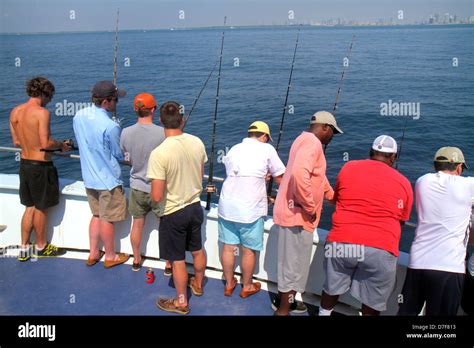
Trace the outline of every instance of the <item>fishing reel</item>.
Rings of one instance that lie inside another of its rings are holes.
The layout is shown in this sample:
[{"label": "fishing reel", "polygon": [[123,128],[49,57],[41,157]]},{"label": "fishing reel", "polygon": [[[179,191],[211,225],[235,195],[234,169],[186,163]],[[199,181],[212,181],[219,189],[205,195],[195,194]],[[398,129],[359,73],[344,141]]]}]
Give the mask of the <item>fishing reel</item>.
[{"label": "fishing reel", "polygon": [[217,187],[213,184],[207,184],[205,190],[206,193],[211,194],[217,194]]},{"label": "fishing reel", "polygon": [[[70,148],[72,150],[78,150],[77,146],[76,148],[73,139],[65,139],[67,140],[62,140],[62,143],[66,143]],[[39,150],[42,152],[60,152],[63,150],[61,149],[45,149],[43,148]]]},{"label": "fishing reel", "polygon": [[268,195],[267,198],[268,204],[271,205],[275,203],[276,199],[276,194],[275,196],[271,195]]},{"label": "fishing reel", "polygon": [[78,148],[76,147],[73,139],[65,139],[67,140],[63,140],[62,142],[67,144],[71,149],[72,150],[78,150]]}]

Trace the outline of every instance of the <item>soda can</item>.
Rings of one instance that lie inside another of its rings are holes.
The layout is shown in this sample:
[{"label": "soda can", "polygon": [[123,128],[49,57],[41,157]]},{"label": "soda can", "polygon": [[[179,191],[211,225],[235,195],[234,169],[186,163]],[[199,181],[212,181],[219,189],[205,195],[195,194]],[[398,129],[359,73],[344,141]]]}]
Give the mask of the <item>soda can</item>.
[{"label": "soda can", "polygon": [[150,284],[153,283],[155,279],[154,272],[152,269],[153,268],[148,268],[147,272],[146,273],[146,282]]}]

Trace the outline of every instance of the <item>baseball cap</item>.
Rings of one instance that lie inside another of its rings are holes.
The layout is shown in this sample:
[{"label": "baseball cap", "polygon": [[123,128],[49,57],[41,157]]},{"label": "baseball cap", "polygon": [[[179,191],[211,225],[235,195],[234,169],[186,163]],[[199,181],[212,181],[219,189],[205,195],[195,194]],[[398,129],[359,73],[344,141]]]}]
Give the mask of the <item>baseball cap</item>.
[{"label": "baseball cap", "polygon": [[134,110],[137,111],[140,109],[151,109],[158,106],[152,94],[146,93],[142,93],[137,95],[136,95],[134,99]]},{"label": "baseball cap", "polygon": [[100,98],[117,97],[123,97],[126,95],[126,91],[123,89],[118,89],[113,82],[109,81],[98,81],[94,86],[91,92],[93,97]]},{"label": "baseball cap", "polygon": [[390,136],[386,135],[379,135],[374,141],[372,147],[373,150],[384,153],[397,153],[397,144],[395,140],[395,139]]},{"label": "baseball cap", "polygon": [[260,132],[268,135],[270,141],[274,141],[273,140],[271,137],[269,127],[265,122],[261,121],[255,121],[249,126],[248,131],[249,132]]},{"label": "baseball cap", "polygon": [[462,163],[464,168],[468,170],[468,167],[465,161],[464,155],[460,149],[456,147],[441,147],[436,153],[434,157],[434,161],[437,162],[458,163]]},{"label": "baseball cap", "polygon": [[324,111],[318,111],[311,117],[310,124],[327,124],[333,126],[335,130],[334,134],[343,134],[343,132],[338,126],[335,118],[330,112]]}]

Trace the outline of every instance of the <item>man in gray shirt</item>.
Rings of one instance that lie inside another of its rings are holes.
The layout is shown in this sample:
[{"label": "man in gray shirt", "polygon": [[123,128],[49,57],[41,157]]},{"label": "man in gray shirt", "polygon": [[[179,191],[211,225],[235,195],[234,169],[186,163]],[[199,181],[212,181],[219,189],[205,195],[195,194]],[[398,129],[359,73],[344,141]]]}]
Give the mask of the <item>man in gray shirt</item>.
[{"label": "man in gray shirt", "polygon": [[[130,180],[129,203],[128,209],[130,214],[133,218],[132,228],[130,237],[134,256],[134,260],[132,268],[133,271],[139,271],[142,263],[140,249],[142,234],[146,216],[151,209],[158,218],[160,213],[160,206],[150,198],[151,185],[147,180],[146,176],[149,157],[151,152],[164,141],[165,137],[163,128],[154,124],[152,119],[157,108],[156,102],[151,94],[143,93],[137,95],[134,100],[134,109],[138,116],[137,123],[124,129],[121,134],[120,143],[121,148],[125,155],[125,160],[130,162],[131,166],[130,175]],[[171,274],[171,267],[167,261],[165,272],[166,276]]]}]

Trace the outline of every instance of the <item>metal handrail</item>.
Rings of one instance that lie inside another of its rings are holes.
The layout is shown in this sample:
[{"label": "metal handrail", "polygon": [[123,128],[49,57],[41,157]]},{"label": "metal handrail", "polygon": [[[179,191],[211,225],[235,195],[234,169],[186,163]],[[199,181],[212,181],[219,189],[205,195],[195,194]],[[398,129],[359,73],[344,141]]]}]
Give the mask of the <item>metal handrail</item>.
[{"label": "metal handrail", "polygon": [[[79,155],[65,153],[57,152],[55,152],[51,153],[55,156],[63,157],[67,158],[80,159]],[[1,147],[0,145],[0,152],[10,152],[14,153],[21,152],[21,148],[9,147]],[[412,228],[416,228],[416,223],[415,223],[408,221],[406,223],[405,221],[405,226]],[[225,179],[220,177],[212,177],[215,182],[223,183]],[[130,165],[130,163],[125,161],[118,161],[123,165]],[[207,179],[209,175],[204,175],[204,178]]]},{"label": "metal handrail", "polygon": [[[58,152],[53,152],[51,153],[55,156],[66,158],[80,159],[80,156],[75,154],[66,153]],[[9,147],[0,147],[0,152],[9,152],[14,153],[21,152],[21,148]],[[224,183],[224,178],[219,177],[215,177],[215,181],[220,183]],[[120,164],[130,166],[130,163],[126,161],[119,161]],[[209,175],[204,175],[204,178],[207,179]]]}]

